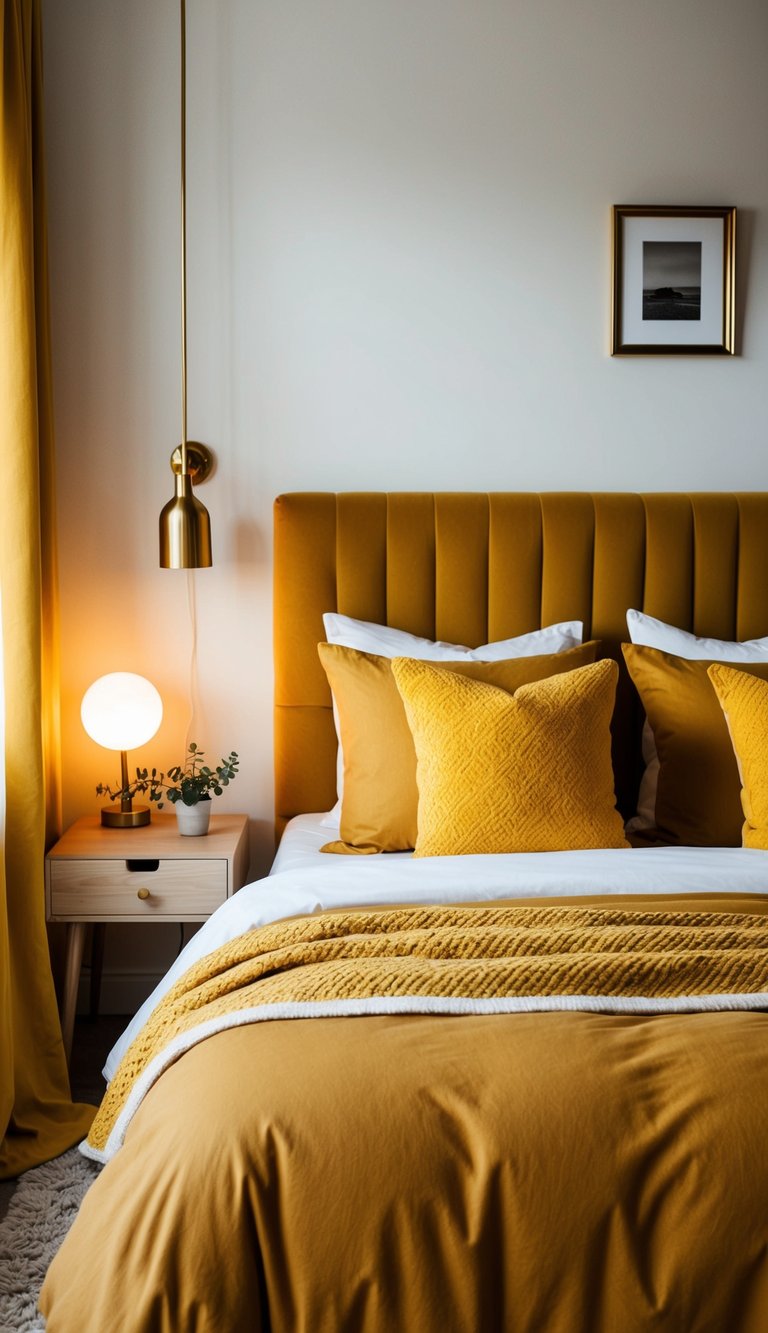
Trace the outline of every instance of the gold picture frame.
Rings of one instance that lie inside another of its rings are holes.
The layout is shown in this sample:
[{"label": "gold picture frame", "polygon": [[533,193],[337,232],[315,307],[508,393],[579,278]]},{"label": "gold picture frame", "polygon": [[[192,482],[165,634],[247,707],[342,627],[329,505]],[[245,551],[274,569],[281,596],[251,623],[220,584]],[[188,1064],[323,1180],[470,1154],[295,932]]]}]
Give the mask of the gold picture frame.
[{"label": "gold picture frame", "polygon": [[693,207],[614,205],[613,210],[612,355],[735,355],[735,273],[736,207]]}]

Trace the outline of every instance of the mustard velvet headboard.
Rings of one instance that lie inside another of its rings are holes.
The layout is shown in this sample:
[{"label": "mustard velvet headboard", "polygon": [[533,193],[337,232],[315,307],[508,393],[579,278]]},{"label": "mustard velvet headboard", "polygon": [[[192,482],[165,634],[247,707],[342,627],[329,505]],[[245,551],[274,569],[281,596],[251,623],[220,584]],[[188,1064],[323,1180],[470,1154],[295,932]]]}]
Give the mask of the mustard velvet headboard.
[{"label": "mustard velvet headboard", "polygon": [[699,635],[744,639],[768,634],[768,492],[739,494],[507,493],[297,493],[280,496],[275,503],[274,619],[276,816],[278,833],[296,813],[329,809],[335,800],[335,740],[329,688],[316,651],[324,636],[321,615],[329,609],[430,637],[474,646],[567,619],[583,619],[586,638],[597,637],[622,668],[614,727],[614,756],[619,804],[625,812],[632,808],[639,776],[641,711],[621,660],[620,643],[627,640],[625,611],[632,606]]}]

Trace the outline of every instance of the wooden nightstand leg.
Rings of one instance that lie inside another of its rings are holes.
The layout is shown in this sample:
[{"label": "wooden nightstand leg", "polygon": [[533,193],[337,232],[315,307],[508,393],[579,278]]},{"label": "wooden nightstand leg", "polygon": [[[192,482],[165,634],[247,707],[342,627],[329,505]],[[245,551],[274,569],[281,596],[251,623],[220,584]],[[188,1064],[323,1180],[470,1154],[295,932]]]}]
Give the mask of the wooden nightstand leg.
[{"label": "wooden nightstand leg", "polygon": [[71,1052],[78,986],[83,954],[86,927],[84,923],[69,923],[67,929],[66,965],[63,998],[62,1025],[62,1033],[66,1057],[69,1062]]},{"label": "wooden nightstand leg", "polygon": [[102,923],[94,923],[92,937],[91,960],[90,995],[90,1015],[93,1019],[98,1016],[103,964],[106,925]]}]

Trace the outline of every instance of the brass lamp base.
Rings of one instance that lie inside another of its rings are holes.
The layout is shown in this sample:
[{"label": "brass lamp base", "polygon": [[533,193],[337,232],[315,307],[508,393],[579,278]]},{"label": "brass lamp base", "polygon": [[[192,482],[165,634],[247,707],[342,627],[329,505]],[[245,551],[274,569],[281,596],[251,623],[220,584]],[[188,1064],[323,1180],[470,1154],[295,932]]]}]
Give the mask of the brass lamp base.
[{"label": "brass lamp base", "polygon": [[142,805],[138,805],[127,811],[110,807],[103,807],[101,811],[101,826],[126,829],[144,826],[150,824],[150,807]]}]

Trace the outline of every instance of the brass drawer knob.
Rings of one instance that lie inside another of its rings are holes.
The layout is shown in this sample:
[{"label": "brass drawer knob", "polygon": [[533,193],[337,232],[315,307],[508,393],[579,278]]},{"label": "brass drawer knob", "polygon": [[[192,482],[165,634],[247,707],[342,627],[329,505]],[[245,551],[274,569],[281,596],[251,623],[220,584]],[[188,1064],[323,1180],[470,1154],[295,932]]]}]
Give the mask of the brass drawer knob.
[{"label": "brass drawer knob", "polygon": [[146,888],[142,888],[138,890],[137,896],[140,900],[145,901],[150,898],[150,891]]}]

